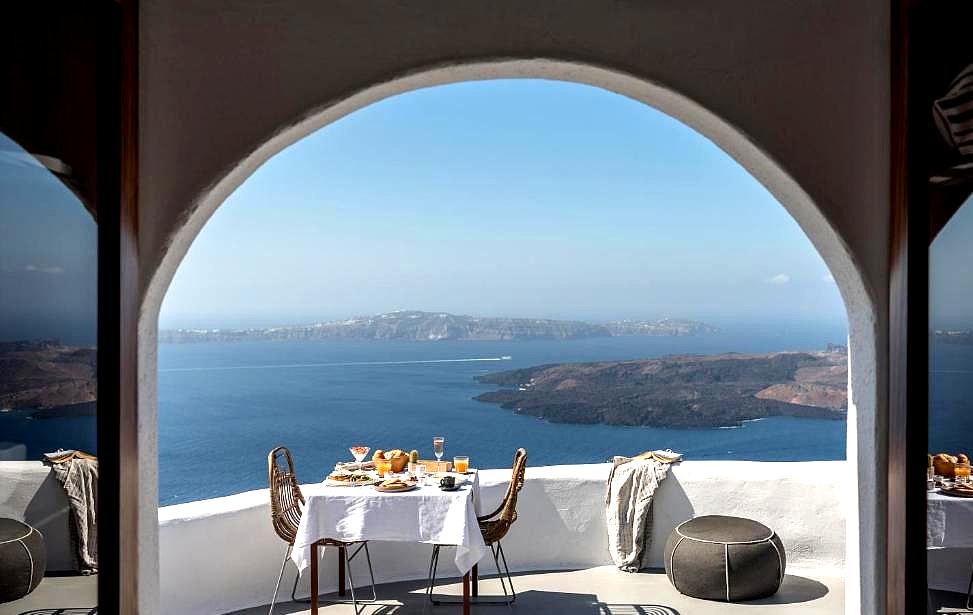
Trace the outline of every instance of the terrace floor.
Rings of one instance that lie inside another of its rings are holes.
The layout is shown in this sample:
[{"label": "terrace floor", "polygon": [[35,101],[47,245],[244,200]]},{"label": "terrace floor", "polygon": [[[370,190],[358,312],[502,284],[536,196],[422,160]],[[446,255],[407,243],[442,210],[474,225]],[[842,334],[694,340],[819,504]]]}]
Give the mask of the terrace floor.
[{"label": "terrace floor", "polygon": [[[756,601],[731,604],[694,599],[681,595],[671,586],[663,572],[623,573],[610,566],[605,566],[575,571],[515,574],[514,584],[518,594],[515,604],[508,609],[497,610],[489,607],[473,608],[474,612],[575,615],[754,615],[788,612],[797,615],[838,615],[844,613],[844,579],[837,570],[832,576],[814,575],[813,579],[799,571],[786,575],[782,588],[774,597]],[[431,606],[425,598],[423,581],[379,585],[379,598],[388,598],[366,608],[362,615],[400,615],[415,613],[445,614],[459,611],[458,607]],[[285,602],[274,609],[277,615],[309,614],[308,605]],[[354,613],[348,604],[329,604],[322,602],[321,614]],[[480,595],[487,595],[500,589],[496,580],[480,578]],[[262,606],[235,612],[229,615],[266,615],[268,607]],[[442,593],[458,594],[461,590],[458,583],[441,587]],[[281,593],[289,593],[289,587]]]},{"label": "terrace floor", "polygon": [[[731,604],[698,600],[681,595],[673,589],[661,571],[631,575],[619,572],[610,566],[567,572],[528,573],[515,575],[515,586],[519,592],[517,601],[509,610],[503,609],[495,612],[579,615],[754,615],[784,611],[797,615],[836,615],[844,612],[844,582],[842,576],[818,574],[814,571],[795,570],[786,576],[782,590],[772,598],[751,602]],[[33,593],[23,599],[0,605],[0,615],[94,615],[97,598],[97,576],[48,576]],[[443,615],[456,611],[448,607],[432,607],[424,599],[422,582],[409,582],[379,585],[379,595],[390,598],[365,608],[362,615],[386,615],[414,613],[432,613]],[[961,607],[965,601],[965,595],[934,591],[930,593],[932,608],[930,612],[940,614],[971,613]],[[307,605],[283,602],[274,609],[277,615],[298,615],[309,613]],[[335,615],[353,612],[348,605],[322,603],[321,613]],[[260,606],[226,615],[265,615],[268,607]],[[494,590],[495,580],[481,579],[481,593],[485,595]],[[459,584],[442,585],[443,593],[459,593]]]},{"label": "terrace floor", "polygon": [[97,575],[84,576],[80,575],[66,575],[64,576],[46,576],[34,591],[22,599],[0,604],[0,615],[94,615],[97,602]]}]

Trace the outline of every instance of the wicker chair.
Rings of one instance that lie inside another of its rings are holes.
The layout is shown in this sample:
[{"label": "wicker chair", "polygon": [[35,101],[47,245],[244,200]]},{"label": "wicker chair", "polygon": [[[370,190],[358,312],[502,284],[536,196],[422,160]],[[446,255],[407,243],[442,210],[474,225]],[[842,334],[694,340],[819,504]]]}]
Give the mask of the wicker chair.
[{"label": "wicker chair", "polygon": [[[511,575],[500,543],[518,517],[516,508],[518,495],[524,484],[527,461],[527,452],[521,447],[514,455],[512,467],[512,476],[503,499],[497,509],[490,513],[477,518],[484,541],[491,550],[503,592],[503,599],[480,599],[474,590],[474,602],[478,604],[493,605],[511,605],[516,598]],[[457,601],[433,598],[440,551],[444,545],[434,545],[431,557],[427,595],[434,605],[447,604],[456,604]],[[477,583],[475,578],[477,566],[472,573],[475,588]],[[509,594],[507,589],[509,583]]]},{"label": "wicker chair", "polygon": [[[285,447],[277,447],[268,453],[268,474],[272,524],[276,533],[287,545],[268,614],[272,615],[285,567],[293,549],[305,500],[298,483],[290,451]],[[377,598],[374,576],[367,541],[357,543],[345,542],[332,539],[322,539],[317,544],[321,546],[333,546],[339,548],[339,557],[344,557],[344,566],[339,567],[346,571],[352,598],[350,602],[358,615],[366,602],[376,602]],[[372,599],[368,601],[357,599],[351,572],[351,561],[364,549],[371,579]],[[300,576],[299,570],[292,588],[291,599],[296,602],[296,591]],[[349,549],[359,543],[358,548],[349,555]],[[334,602],[346,602],[341,599]]]}]

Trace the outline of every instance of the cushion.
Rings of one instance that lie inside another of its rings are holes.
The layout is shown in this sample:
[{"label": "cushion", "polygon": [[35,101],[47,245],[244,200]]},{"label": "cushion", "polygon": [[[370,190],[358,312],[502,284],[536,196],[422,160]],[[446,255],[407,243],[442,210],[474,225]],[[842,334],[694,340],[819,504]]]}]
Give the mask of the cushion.
[{"label": "cushion", "polygon": [[0,518],[0,603],[20,599],[34,590],[40,583],[46,571],[46,549],[43,537],[38,530],[25,523],[12,519]]},{"label": "cushion", "polygon": [[677,526],[670,535],[665,549],[664,564],[668,578],[676,589],[686,595],[709,600],[738,601],[767,597],[777,592],[783,579],[786,563],[784,545],[774,531],[760,523],[749,519],[715,515],[694,518]]}]

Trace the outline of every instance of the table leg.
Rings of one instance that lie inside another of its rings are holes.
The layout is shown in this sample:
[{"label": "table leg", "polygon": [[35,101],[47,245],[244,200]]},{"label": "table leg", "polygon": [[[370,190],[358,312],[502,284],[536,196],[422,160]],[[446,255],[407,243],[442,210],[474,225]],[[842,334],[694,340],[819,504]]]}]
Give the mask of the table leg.
[{"label": "table leg", "polygon": [[339,596],[346,596],[346,582],[345,559],[345,547],[338,547],[338,592]]},{"label": "table leg", "polygon": [[478,597],[478,565],[474,564],[471,571],[471,593],[473,597]]},{"label": "table leg", "polygon": [[470,580],[471,576],[469,572],[466,572],[463,577],[463,615],[470,615]]},{"label": "table leg", "polygon": [[314,542],[311,546],[310,576],[311,575],[310,583],[311,615],[318,615],[318,544]]}]

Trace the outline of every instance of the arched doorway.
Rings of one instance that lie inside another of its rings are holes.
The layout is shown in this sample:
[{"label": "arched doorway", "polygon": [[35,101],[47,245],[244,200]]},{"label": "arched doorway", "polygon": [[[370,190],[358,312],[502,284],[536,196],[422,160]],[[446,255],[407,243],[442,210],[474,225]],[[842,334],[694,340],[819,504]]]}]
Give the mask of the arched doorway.
[{"label": "arched doorway", "polygon": [[[169,238],[168,246],[151,275],[142,309],[140,349],[143,388],[139,395],[148,426],[153,424],[155,412],[154,385],[156,323],[160,304],[177,265],[206,220],[235,188],[269,157],[318,128],[382,98],[415,89],[459,81],[505,77],[535,77],[566,80],[600,87],[641,101],[679,119],[712,140],[764,184],[797,221],[830,268],[847,306],[850,335],[850,369],[848,457],[856,467],[863,467],[861,460],[875,458],[875,410],[879,403],[878,384],[875,379],[877,314],[872,295],[846,246],[805,191],[752,141],[715,115],[686,97],[640,78],[594,66],[557,61],[531,60],[481,63],[430,69],[372,86],[340,101],[314,110],[301,121],[271,136],[200,195],[191,213]],[[857,504],[848,506],[848,570],[861,571],[866,579],[874,574],[875,562],[859,562],[859,550],[876,556],[879,535],[870,519],[877,515],[875,484],[861,489],[857,481],[850,481],[849,500]],[[849,609],[855,610],[858,598],[857,574],[849,581]]]}]

